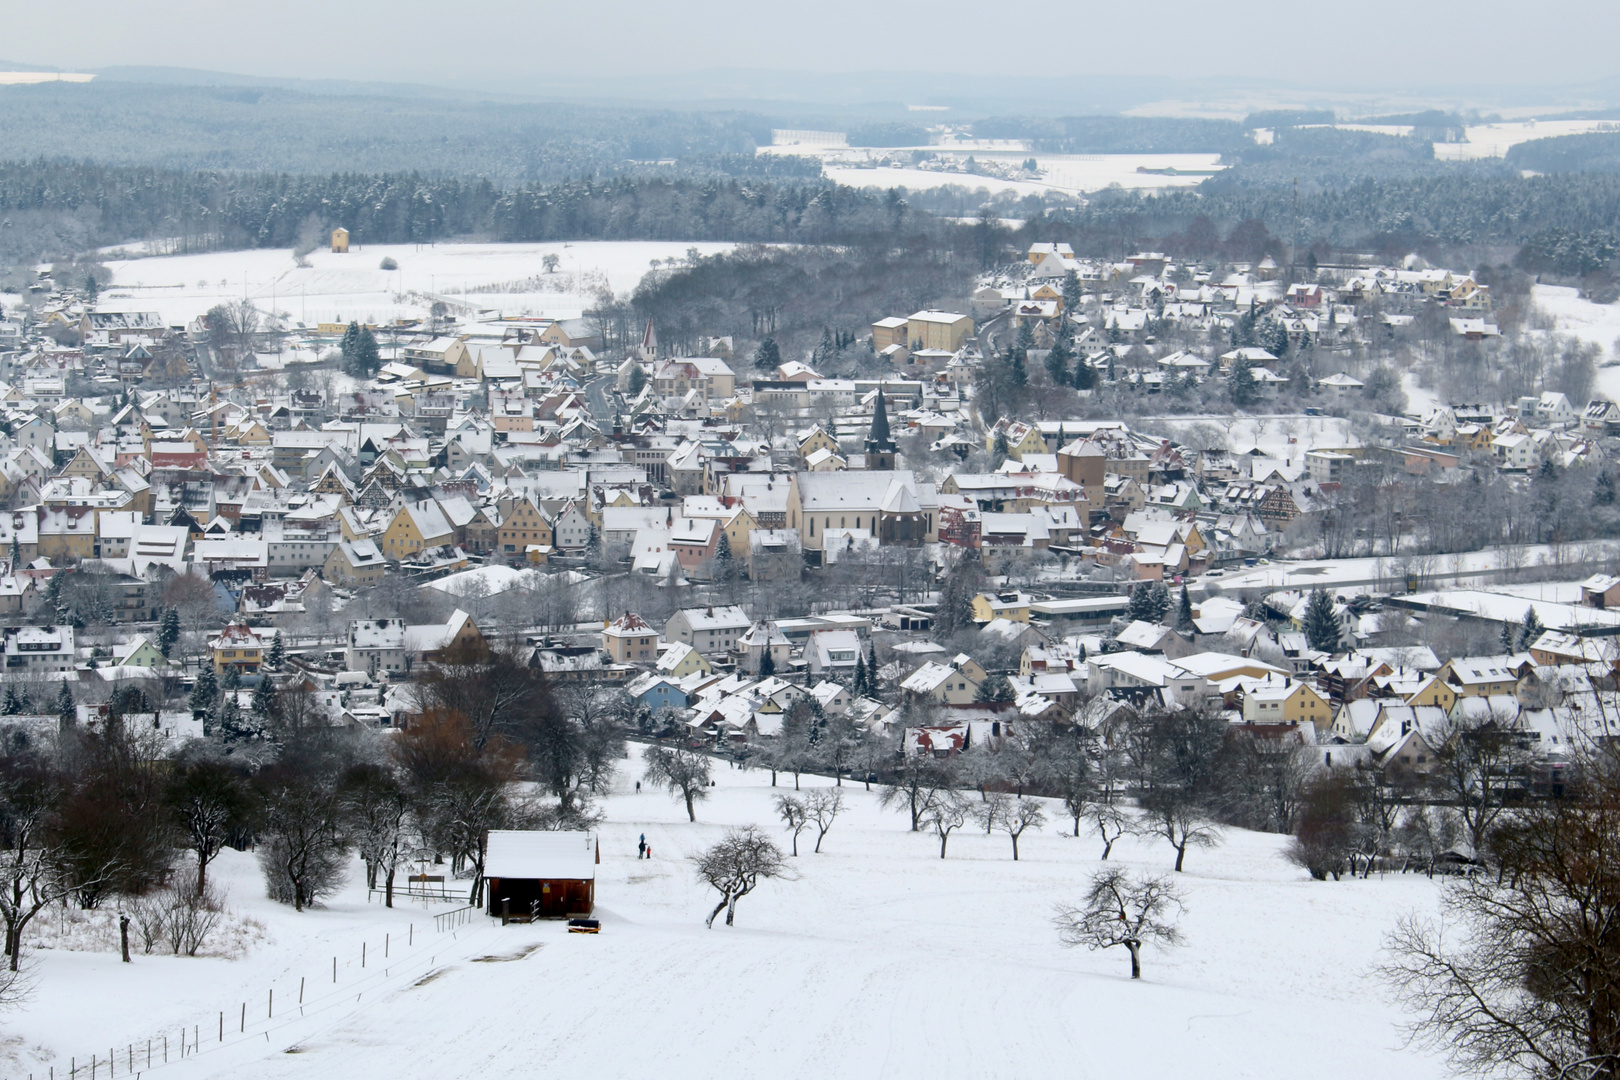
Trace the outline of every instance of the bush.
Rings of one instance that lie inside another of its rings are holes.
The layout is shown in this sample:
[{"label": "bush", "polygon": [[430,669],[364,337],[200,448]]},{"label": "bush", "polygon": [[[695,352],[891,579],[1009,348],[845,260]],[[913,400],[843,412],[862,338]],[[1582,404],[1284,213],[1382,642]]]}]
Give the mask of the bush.
[{"label": "bush", "polygon": [[394,271],[399,268],[396,260],[391,257],[384,257],[379,264],[381,269],[385,271]]},{"label": "bush", "polygon": [[195,956],[219,926],[225,914],[222,900],[211,887],[200,893],[187,885],[165,887],[131,900],[128,906],[144,952],[150,954],[158,943],[166,944],[175,955]]}]

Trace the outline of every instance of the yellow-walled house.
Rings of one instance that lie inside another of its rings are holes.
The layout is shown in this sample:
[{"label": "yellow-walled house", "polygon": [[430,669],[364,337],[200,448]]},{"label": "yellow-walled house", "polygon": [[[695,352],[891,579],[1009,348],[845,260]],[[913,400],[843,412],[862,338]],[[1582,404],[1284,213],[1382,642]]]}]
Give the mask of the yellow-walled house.
[{"label": "yellow-walled house", "polygon": [[1458,695],[1455,689],[1436,676],[1431,675],[1420,685],[1419,689],[1407,698],[1407,704],[1415,706],[1436,706],[1442,708],[1449,714],[1458,700]]},{"label": "yellow-walled house", "polygon": [[223,676],[227,670],[234,668],[239,674],[252,674],[259,671],[267,643],[254,629],[241,622],[233,622],[225,627],[218,636],[208,642],[215,674]]},{"label": "yellow-walled house", "polygon": [[383,533],[380,545],[385,555],[396,560],[408,558],[425,550],[454,543],[454,530],[436,502],[428,499],[418,502],[407,502],[401,505],[390,523]]},{"label": "yellow-walled house", "polygon": [[1309,684],[1286,676],[1281,678],[1269,677],[1266,681],[1254,684],[1244,692],[1243,721],[1250,724],[1286,724],[1295,725],[1310,722],[1321,731],[1326,731],[1332,724],[1333,714],[1328,702]]},{"label": "yellow-walled house", "polygon": [[661,674],[677,680],[695,673],[712,674],[712,666],[696,649],[684,642],[673,642],[666,648],[656,664],[656,670]]},{"label": "yellow-walled house", "polygon": [[1030,605],[1033,599],[1029,594],[1016,592],[1001,594],[979,594],[971,601],[973,617],[976,622],[985,623],[1000,617],[1016,623],[1028,623],[1030,619]]}]

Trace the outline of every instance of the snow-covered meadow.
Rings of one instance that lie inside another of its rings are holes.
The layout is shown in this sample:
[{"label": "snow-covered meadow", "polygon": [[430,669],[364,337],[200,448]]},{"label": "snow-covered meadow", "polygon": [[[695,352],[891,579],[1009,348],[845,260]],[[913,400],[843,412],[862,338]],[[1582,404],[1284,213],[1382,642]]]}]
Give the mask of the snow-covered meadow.
[{"label": "snow-covered meadow", "polygon": [[[1317,883],[1281,858],[1282,838],[1231,831],[1219,849],[1191,852],[1177,883],[1185,893],[1184,948],[1145,952],[1143,981],[1130,982],[1126,955],[1062,949],[1050,921],[1054,903],[1079,896],[1100,852],[1091,837],[1066,837],[1062,820],[1024,839],[1015,864],[1005,834],[956,833],[943,861],[935,838],[917,834],[858,785],[845,784],[848,809],[828,834],[823,852],[790,860],[797,880],[769,882],[739,904],[736,928],[703,929],[712,896],[694,880],[688,858],[736,824],[775,828],[769,773],[721,768],[696,824],[663,792],[633,792],[640,763],[625,762],[606,808],[597,891],[601,935],[572,937],[556,922],[503,928],[484,919],[437,933],[424,907],[367,905],[358,879],[321,909],[299,915],[264,900],[252,857],[228,851],[216,864],[237,911],[262,923],[262,940],[239,960],[139,956],[126,967],[110,952],[36,951],[38,990],[29,1006],[7,1018],[6,1076],[43,1075],[115,1050],[124,1073],[133,1043],[136,1071],[183,1077],[661,1076],[908,1077],[1152,1076],[1437,1078],[1443,1062],[1403,1043],[1397,1014],[1370,973],[1384,933],[1404,910],[1432,911],[1438,885],[1418,875]],[[1113,857],[1142,871],[1169,872],[1171,853],[1155,842],[1127,842]],[[169,1065],[145,1068],[146,1039],[169,1036]],[[201,1052],[179,1061],[180,1028],[201,1038]],[[636,860],[639,835],[652,844],[652,860]]]},{"label": "snow-covered meadow", "polygon": [[[317,248],[301,267],[288,249],[265,249],[108,259],[114,282],[101,294],[100,310],[157,310],[170,322],[190,320],[216,304],[249,297],[264,311],[276,311],[292,323],[383,321],[423,315],[434,299],[494,313],[573,318],[592,305],[603,287],[621,295],[631,292],[655,262],[684,258],[694,248],[706,256],[733,247],[725,243],[625,242],[598,241],[538,244],[448,243],[429,245],[356,245],[343,255]],[[548,273],[543,262],[549,254],[557,257],[556,271]],[[393,259],[397,270],[381,270],[383,259]]]}]

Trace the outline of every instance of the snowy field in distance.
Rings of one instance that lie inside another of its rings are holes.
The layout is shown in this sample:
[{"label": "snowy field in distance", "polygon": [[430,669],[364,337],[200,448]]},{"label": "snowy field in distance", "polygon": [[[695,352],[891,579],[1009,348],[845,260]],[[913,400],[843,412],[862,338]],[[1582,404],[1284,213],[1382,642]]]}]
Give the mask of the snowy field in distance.
[{"label": "snowy field in distance", "polygon": [[[382,321],[423,315],[434,298],[500,313],[572,318],[594,303],[595,292],[604,286],[621,295],[631,292],[650,268],[651,260],[681,259],[691,247],[706,255],[731,249],[726,243],[634,242],[561,242],[548,244],[448,243],[433,245],[357,245],[344,255],[320,249],[307,256],[308,267],[299,267],[288,249],[261,249],[110,260],[107,264],[115,276],[98,304],[103,311],[158,310],[170,322],[188,321],[216,304],[250,296],[264,311],[273,308],[295,323]],[[559,257],[557,273],[546,275],[542,261],[550,253]],[[384,257],[394,259],[399,269],[388,272],[379,268]]]},{"label": "snowy field in distance", "polygon": [[[1577,288],[1536,284],[1532,287],[1535,304],[1557,319],[1556,331],[1596,344],[1605,351],[1599,363],[1620,358],[1616,346],[1620,341],[1620,304],[1601,305],[1582,298]],[[1595,393],[1610,400],[1620,400],[1620,366],[1599,367]]]},{"label": "snowy field in distance", "polygon": [[[250,856],[227,852],[220,861],[236,906],[265,921],[272,941],[240,961],[142,958],[125,967],[111,954],[41,952],[39,998],[5,1021],[14,1042],[8,1075],[118,1047],[122,1074],[127,1046],[169,1031],[172,1064],[148,1072],[174,1077],[351,1078],[577,1076],[682,1080],[729,1076],[922,1078],[1074,1076],[1086,1080],[1134,1076],[1284,1077],[1306,1073],[1321,1080],[1440,1080],[1442,1062],[1402,1043],[1399,1015],[1370,974],[1384,934],[1403,911],[1433,911],[1438,884],[1418,875],[1318,884],[1279,857],[1283,838],[1232,831],[1219,849],[1192,852],[1177,883],[1185,892],[1184,949],[1145,951],[1143,981],[1131,983],[1125,954],[1061,949],[1050,921],[1054,902],[1075,898],[1097,866],[1098,844],[1062,835],[1061,821],[1024,838],[1017,864],[1004,834],[957,833],[943,862],[933,837],[915,834],[857,785],[844,785],[849,809],[828,834],[823,853],[792,860],[798,880],[767,883],[740,904],[736,928],[702,928],[711,900],[685,860],[736,824],[774,825],[769,774],[718,768],[713,796],[690,825],[681,806],[661,793],[635,794],[629,761],[606,808],[597,893],[600,936],[569,936],[558,923],[502,928],[483,919],[454,933],[424,935],[423,909],[367,907],[355,885],[324,909],[301,915],[263,901]],[[1168,873],[1172,855],[1162,843],[1130,842],[1115,850],[1119,863],[1153,873]],[[181,1024],[202,1034],[202,1054],[176,1062]],[[651,862],[634,858],[640,834],[653,846]],[[399,948],[408,921],[415,921],[415,947]],[[305,1017],[296,1008],[300,977],[307,978]],[[391,959],[380,961],[384,932],[392,934]],[[368,942],[368,968],[359,968],[360,941]]]},{"label": "snowy field in distance", "polygon": [[[953,184],[973,189],[983,187],[992,193],[1013,192],[1021,195],[1054,192],[1072,195],[1101,190],[1115,184],[1128,189],[1153,189],[1194,186],[1208,177],[1201,175],[1169,175],[1137,172],[1138,168],[1206,171],[1220,169],[1219,154],[1045,154],[1024,149],[1010,140],[996,140],[993,144],[955,143],[909,148],[884,149],[827,147],[798,144],[761,147],[758,152],[820,157],[826,175],[837,182],[858,188],[903,186],[921,191]],[[1007,179],[972,174],[905,167],[859,167],[856,163],[907,154],[916,149],[964,163],[969,156],[983,162],[996,162],[1015,167],[1033,157],[1044,176],[1038,179]]]},{"label": "snowy field in distance", "polygon": [[1257,448],[1267,457],[1284,460],[1300,458],[1307,451],[1318,448],[1337,449],[1362,445],[1349,419],[1337,417],[1296,414],[1258,417],[1192,416],[1144,417],[1138,422],[1142,430],[1178,439],[1193,425],[1206,425],[1220,431],[1233,454],[1241,454]]}]

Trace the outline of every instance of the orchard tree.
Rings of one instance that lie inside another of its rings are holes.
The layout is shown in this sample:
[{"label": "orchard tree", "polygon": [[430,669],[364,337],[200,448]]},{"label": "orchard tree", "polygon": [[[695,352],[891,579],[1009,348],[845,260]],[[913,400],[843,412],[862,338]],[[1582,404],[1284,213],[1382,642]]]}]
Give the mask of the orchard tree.
[{"label": "orchard tree", "polygon": [[1110,868],[1094,873],[1088,891],[1080,904],[1060,906],[1055,919],[1063,943],[1068,946],[1083,946],[1091,950],[1124,947],[1130,955],[1131,979],[1141,978],[1140,956],[1143,945],[1150,941],[1169,946],[1180,945],[1182,938],[1173,920],[1184,909],[1174,885],[1165,879],[1132,877],[1122,869]]},{"label": "orchard tree", "polygon": [[670,794],[683,800],[691,822],[695,822],[695,803],[709,798],[710,762],[707,756],[686,750],[653,747],[646,754],[644,780],[665,788]]},{"label": "orchard tree", "polygon": [[725,925],[733,926],[736,903],[755,889],[761,880],[788,876],[783,856],[776,844],[753,825],[729,830],[723,839],[708,849],[697,858],[697,873],[700,880],[708,884],[721,894],[720,901],[707,918],[705,924],[709,929],[722,910],[726,912]]}]

